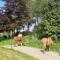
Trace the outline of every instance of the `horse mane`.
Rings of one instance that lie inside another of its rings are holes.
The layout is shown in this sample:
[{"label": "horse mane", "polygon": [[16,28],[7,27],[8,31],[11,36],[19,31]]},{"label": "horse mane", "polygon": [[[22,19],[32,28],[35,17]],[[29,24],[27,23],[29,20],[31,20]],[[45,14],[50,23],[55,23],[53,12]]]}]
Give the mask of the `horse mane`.
[{"label": "horse mane", "polygon": [[19,32],[17,32],[13,34],[12,37],[13,38],[16,36],[18,36]]}]

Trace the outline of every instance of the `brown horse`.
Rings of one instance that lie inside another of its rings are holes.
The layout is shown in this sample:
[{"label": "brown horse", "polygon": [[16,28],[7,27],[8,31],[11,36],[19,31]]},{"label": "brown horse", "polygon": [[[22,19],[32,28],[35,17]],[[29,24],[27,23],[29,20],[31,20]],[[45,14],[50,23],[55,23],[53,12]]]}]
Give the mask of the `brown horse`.
[{"label": "brown horse", "polygon": [[19,37],[20,36],[17,36],[13,37],[13,43],[15,47],[17,42],[21,42],[21,47],[22,45],[22,43],[26,43],[27,40],[28,39],[23,36]]},{"label": "brown horse", "polygon": [[53,44],[53,39],[52,41],[51,37],[47,37],[49,38],[42,38],[42,40],[41,41],[45,49],[45,51],[49,51],[50,46]]}]

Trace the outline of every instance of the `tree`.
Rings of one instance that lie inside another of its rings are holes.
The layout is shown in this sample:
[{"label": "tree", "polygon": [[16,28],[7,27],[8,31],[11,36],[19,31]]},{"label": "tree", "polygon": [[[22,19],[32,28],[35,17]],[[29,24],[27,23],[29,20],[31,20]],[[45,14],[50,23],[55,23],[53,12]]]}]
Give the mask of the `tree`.
[{"label": "tree", "polygon": [[[42,37],[46,37],[50,36],[54,37],[55,41],[57,39],[58,35],[59,32],[60,34],[60,27],[59,29],[60,25],[60,6],[59,2],[60,2],[59,0],[51,0],[53,1],[49,1],[47,6],[46,7],[42,7],[43,10],[41,10],[42,16],[42,20],[39,26],[38,27],[37,31],[36,29],[37,33],[39,32],[40,33],[39,35],[40,39]],[[47,8],[47,9],[46,10],[46,8]]]},{"label": "tree", "polygon": [[[6,18],[5,19],[3,18],[3,20],[1,19],[2,22],[4,22],[2,23],[3,26],[3,29],[0,29],[3,30],[4,29],[4,30],[11,30],[12,29],[12,30],[19,27],[19,26],[22,26],[23,24],[31,23],[31,20],[26,8],[26,4],[27,2],[26,2],[27,0],[4,0],[5,1],[5,12],[4,12],[4,15]],[[3,16],[1,15],[3,17]],[[3,23],[5,23],[3,24]],[[1,25],[0,25],[1,26]]]}]

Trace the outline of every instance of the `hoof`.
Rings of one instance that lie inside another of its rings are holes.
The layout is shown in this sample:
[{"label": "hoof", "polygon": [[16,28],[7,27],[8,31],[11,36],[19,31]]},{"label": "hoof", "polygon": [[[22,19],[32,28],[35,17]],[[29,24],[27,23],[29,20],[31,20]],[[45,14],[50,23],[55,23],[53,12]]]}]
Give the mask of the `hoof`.
[{"label": "hoof", "polygon": [[40,51],[44,54],[45,54],[45,51],[43,50]]}]

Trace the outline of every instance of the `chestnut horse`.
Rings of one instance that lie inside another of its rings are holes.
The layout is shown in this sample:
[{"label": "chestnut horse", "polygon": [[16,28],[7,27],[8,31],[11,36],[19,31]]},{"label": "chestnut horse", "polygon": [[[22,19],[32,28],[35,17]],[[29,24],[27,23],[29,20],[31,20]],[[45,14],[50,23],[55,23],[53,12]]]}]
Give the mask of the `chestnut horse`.
[{"label": "chestnut horse", "polygon": [[48,51],[49,51],[50,46],[53,44],[53,39],[52,41],[51,37],[47,37],[49,38],[42,38],[42,40],[41,41],[45,49],[43,50]]},{"label": "chestnut horse", "polygon": [[17,44],[15,43],[20,42],[21,44],[22,47],[22,43],[27,43],[26,42],[27,40],[28,39],[23,36],[16,36],[14,37],[13,38],[13,43],[15,47],[16,45]]}]

